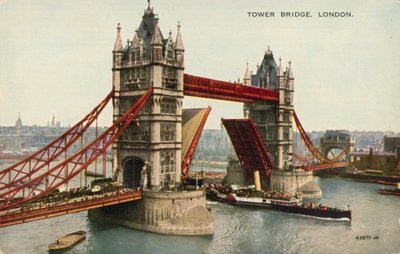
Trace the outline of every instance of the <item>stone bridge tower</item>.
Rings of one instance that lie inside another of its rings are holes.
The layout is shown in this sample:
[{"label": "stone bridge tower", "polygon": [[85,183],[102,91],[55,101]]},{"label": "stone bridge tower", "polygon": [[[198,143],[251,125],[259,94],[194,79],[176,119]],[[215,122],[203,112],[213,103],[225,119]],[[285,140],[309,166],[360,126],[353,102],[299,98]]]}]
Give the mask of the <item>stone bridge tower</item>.
[{"label": "stone bridge tower", "polygon": [[259,67],[258,65],[256,74],[251,74],[247,66],[243,84],[245,85],[275,90],[279,93],[279,103],[269,102],[258,102],[244,105],[244,112],[245,118],[251,118],[254,122],[264,143],[274,162],[274,169],[279,170],[287,170],[291,164],[292,160],[292,121],[291,114],[293,110],[294,79],[290,61],[287,69],[283,70],[280,58],[278,66],[275,60],[272,51],[268,48]]},{"label": "stone bridge tower", "polygon": [[148,6],[144,13],[139,27],[124,47],[121,38],[119,24],[113,52],[113,87],[115,94],[113,101],[114,113],[113,111],[114,122],[123,114],[152,86],[153,94],[136,119],[113,145],[113,169],[116,173],[114,177],[128,187],[134,188],[144,186],[144,191],[141,200],[119,204],[113,206],[91,210],[91,214],[106,218],[111,221],[141,230],[166,234],[189,235],[206,235],[213,234],[213,220],[211,214],[206,207],[205,190],[181,191],[175,187],[179,186],[181,181],[182,146],[182,108],[184,73],[184,50],[179,23],[176,37],[173,40],[171,31],[166,39],[160,30],[158,21],[148,0]]},{"label": "stone bridge tower", "polygon": [[253,120],[264,143],[273,161],[274,169],[271,173],[269,188],[273,190],[289,192],[302,192],[304,197],[314,198],[322,195],[321,189],[317,184],[313,183],[313,175],[311,171],[294,171],[292,167],[292,140],[293,142],[292,129],[293,98],[294,90],[294,77],[290,61],[287,68],[284,71],[280,58],[278,65],[275,60],[272,51],[268,48],[261,63],[257,68],[256,74],[252,74],[247,66],[244,79],[244,85],[252,86],[274,90],[279,93],[279,102],[257,102],[244,105],[244,116]]},{"label": "stone bridge tower", "polygon": [[132,38],[123,46],[120,33],[121,28],[118,23],[116,40],[113,51],[113,88],[115,92],[113,103],[114,110],[113,114],[114,122],[136,102],[146,91],[150,87],[154,88],[153,95],[140,113],[137,120],[132,122],[121,137],[113,146],[113,168],[119,181],[129,187],[142,187],[154,189],[169,188],[179,185],[181,176],[181,135],[184,63],[184,51],[179,22],[175,39],[173,39],[171,31],[165,39],[159,27],[157,18],[149,4],[143,15],[139,28],[133,32]]}]

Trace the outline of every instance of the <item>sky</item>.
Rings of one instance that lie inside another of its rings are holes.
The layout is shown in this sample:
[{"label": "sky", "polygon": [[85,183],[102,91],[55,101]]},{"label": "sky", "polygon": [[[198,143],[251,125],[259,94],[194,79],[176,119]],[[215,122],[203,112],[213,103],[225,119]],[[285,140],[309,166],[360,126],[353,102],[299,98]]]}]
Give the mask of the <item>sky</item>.
[{"label": "sky", "polygon": [[[152,0],[151,5],[160,19],[159,24],[165,37],[171,29],[174,38],[179,20],[185,49],[185,73],[227,81],[243,79],[247,62],[254,73],[269,45],[277,61],[281,57],[285,66],[291,60],[295,81],[294,103],[296,112],[306,131],[333,129],[362,130],[388,130],[400,132],[400,49],[400,0],[351,1],[345,0],[326,1],[234,0],[204,0],[200,1],[176,0]],[[106,96],[111,89],[112,50],[116,35],[116,23],[121,22],[121,35],[125,44],[127,39],[132,40],[135,30],[139,25],[148,1],[142,0],[0,0],[0,125],[14,125],[20,113],[24,125],[44,125],[54,116],[64,126],[76,123]],[[205,128],[219,128],[221,118],[243,118],[242,103],[226,102],[185,96],[184,107],[206,107],[210,105],[213,109]],[[318,17],[318,12],[351,12],[351,17]],[[311,17],[281,17],[280,12],[310,12]],[[110,126],[112,117],[111,108],[106,109],[99,125]],[[274,12],[275,17],[249,17],[248,12]]]}]

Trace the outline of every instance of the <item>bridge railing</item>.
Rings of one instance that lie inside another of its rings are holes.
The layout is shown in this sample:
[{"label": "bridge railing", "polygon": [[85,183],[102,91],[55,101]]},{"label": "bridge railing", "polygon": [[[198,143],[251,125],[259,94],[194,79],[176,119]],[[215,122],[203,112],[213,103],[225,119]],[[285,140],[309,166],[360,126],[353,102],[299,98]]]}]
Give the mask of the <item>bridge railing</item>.
[{"label": "bridge railing", "polygon": [[68,200],[60,204],[44,204],[38,207],[29,209],[27,208],[21,208],[17,210],[3,212],[0,215],[0,227],[3,227],[20,223],[32,221],[51,217],[83,211],[105,206],[141,199],[142,195],[142,191],[131,190],[129,191],[111,193],[110,192],[108,196],[107,193],[99,197],[95,196],[78,201],[76,199],[72,200]]}]

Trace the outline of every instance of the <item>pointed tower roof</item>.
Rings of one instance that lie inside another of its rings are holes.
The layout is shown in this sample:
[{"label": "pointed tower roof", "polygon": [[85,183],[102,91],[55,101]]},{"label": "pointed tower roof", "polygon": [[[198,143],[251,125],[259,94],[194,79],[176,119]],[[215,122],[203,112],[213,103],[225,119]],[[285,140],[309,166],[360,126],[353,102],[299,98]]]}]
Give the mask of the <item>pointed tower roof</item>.
[{"label": "pointed tower roof", "polygon": [[155,22],[154,32],[151,39],[151,45],[162,45],[163,37],[160,29],[158,23],[158,21]]},{"label": "pointed tower roof", "polygon": [[177,35],[176,37],[175,46],[177,50],[184,50],[184,47],[181,34],[180,30],[181,24],[180,26],[180,22],[178,22],[177,29]]},{"label": "pointed tower roof", "polygon": [[271,52],[270,47],[268,44],[268,48],[265,52],[265,55],[272,55],[272,50]]},{"label": "pointed tower roof", "polygon": [[294,78],[293,73],[291,66],[291,61],[289,61],[289,63],[288,74],[289,78]]},{"label": "pointed tower roof", "polygon": [[277,75],[279,76],[283,76],[283,72],[282,61],[281,56],[279,59],[279,63]]},{"label": "pointed tower roof", "polygon": [[121,38],[120,34],[121,26],[120,28],[120,23],[118,23],[117,26],[117,35],[113,51],[123,51],[123,47]]},{"label": "pointed tower roof", "polygon": [[249,68],[249,64],[247,61],[246,65],[246,69],[244,77],[244,80],[248,80],[246,79],[250,80],[251,78],[251,74]]},{"label": "pointed tower roof", "polygon": [[135,30],[135,34],[132,40],[132,45],[133,47],[137,47],[140,46],[142,39],[138,31],[139,30]]},{"label": "pointed tower roof", "polygon": [[148,6],[146,10],[145,11],[145,16],[146,14],[149,15],[153,14],[153,9],[150,4],[150,0],[148,0]]}]

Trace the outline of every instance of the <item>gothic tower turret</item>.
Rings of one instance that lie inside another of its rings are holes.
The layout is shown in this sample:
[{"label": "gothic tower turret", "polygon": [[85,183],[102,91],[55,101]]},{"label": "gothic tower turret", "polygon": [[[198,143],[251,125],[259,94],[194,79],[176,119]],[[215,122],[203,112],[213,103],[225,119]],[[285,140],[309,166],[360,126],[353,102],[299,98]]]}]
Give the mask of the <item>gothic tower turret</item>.
[{"label": "gothic tower turret", "polygon": [[140,26],[134,33],[132,41],[123,50],[120,35],[120,28],[118,28],[117,40],[113,52],[113,86],[119,89],[115,96],[115,100],[114,121],[131,107],[145,92],[149,87],[153,87],[154,91],[152,97],[139,114],[138,121],[134,121],[127,129],[122,136],[114,145],[114,170],[119,173],[117,177],[125,185],[132,187],[142,187],[157,190],[161,188],[170,188],[179,185],[181,180],[181,139],[184,57],[184,48],[179,24],[175,42],[172,38],[172,33],[165,39],[160,29],[158,19],[149,4],[144,12]]},{"label": "gothic tower turret", "polygon": [[[269,89],[277,91],[279,95],[279,103],[267,102],[258,102],[251,104],[244,104],[244,110],[245,118],[250,117],[255,123],[262,139],[273,159],[274,163],[274,169],[281,170],[288,170],[292,160],[292,121],[291,114],[293,110],[293,93],[294,79],[290,61],[288,70],[284,73],[281,59],[279,59],[279,65],[277,65],[272,52],[269,46],[264,55],[261,65],[257,67],[257,71],[255,75],[251,75],[251,86]],[[246,70],[245,81],[248,74],[248,70]]]}]

